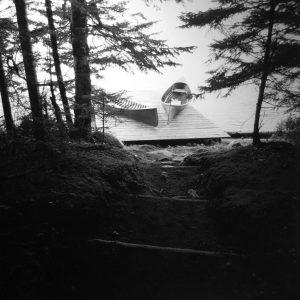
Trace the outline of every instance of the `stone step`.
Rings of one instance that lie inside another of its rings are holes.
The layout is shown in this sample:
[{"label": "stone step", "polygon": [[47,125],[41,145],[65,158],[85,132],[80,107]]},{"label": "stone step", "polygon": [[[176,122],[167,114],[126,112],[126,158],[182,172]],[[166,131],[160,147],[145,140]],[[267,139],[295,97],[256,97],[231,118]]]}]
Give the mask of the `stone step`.
[{"label": "stone step", "polygon": [[160,167],[163,169],[169,169],[189,171],[201,170],[202,169],[198,166],[186,166],[167,164],[162,164]]},{"label": "stone step", "polygon": [[[184,196],[187,198],[196,198],[189,194],[189,190],[198,190],[199,186],[199,180],[201,172],[200,167],[190,166],[166,166],[150,165],[144,168],[144,180],[149,184],[150,190],[154,191],[154,195],[170,197],[179,196]],[[150,191],[149,194],[153,194]]]}]

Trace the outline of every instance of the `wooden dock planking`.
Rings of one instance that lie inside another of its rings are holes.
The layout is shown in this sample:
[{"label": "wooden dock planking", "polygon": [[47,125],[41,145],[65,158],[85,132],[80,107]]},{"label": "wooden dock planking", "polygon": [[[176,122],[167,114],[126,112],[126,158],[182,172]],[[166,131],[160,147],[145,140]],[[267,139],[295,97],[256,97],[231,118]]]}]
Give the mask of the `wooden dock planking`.
[{"label": "wooden dock planking", "polygon": [[[168,123],[168,117],[160,103],[157,104],[159,124],[156,127],[127,118],[121,117],[117,120],[108,120],[106,126],[109,126],[109,131],[123,142],[146,141],[173,140],[192,140],[199,139],[218,138],[229,137],[228,134],[221,129],[206,118],[198,111],[193,106],[189,106],[181,112],[172,120]],[[101,120],[97,119],[96,123],[97,127],[101,127]]]}]

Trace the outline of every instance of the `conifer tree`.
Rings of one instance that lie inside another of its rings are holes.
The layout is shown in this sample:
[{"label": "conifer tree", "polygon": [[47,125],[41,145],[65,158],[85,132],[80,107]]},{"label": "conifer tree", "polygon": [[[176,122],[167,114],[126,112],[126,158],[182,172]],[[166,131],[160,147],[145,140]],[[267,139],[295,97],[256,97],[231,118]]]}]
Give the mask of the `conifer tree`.
[{"label": "conifer tree", "polygon": [[4,114],[6,129],[8,136],[13,136],[15,131],[14,125],[11,108],[9,96],[7,83],[6,76],[3,64],[3,60],[5,56],[3,55],[5,51],[7,41],[6,39],[8,34],[8,30],[15,26],[12,23],[9,19],[0,19],[0,88],[2,103],[3,110]]},{"label": "conifer tree", "polygon": [[[63,105],[67,123],[69,124],[69,127],[72,126],[72,120],[70,108],[66,93],[66,90],[62,75],[60,59],[58,51],[58,46],[55,26],[54,24],[52,8],[52,4],[51,0],[45,0],[46,13],[47,17],[50,34],[52,53],[52,54],[54,61],[54,65],[56,73],[58,84]],[[58,108],[58,106],[56,110],[57,112]],[[53,85],[52,88],[53,90]],[[53,94],[52,97],[53,99]]]},{"label": "conifer tree", "polygon": [[152,71],[159,72],[164,66],[178,66],[176,58],[180,53],[193,51],[195,47],[171,47],[167,45],[166,41],[158,39],[155,34],[149,32],[156,21],[147,21],[144,16],[140,13],[129,15],[125,2],[113,4],[106,0],[94,0],[88,1],[89,25],[89,35],[96,37],[90,47],[91,68],[93,72],[100,72],[110,66],[117,66],[127,71],[132,71],[137,68],[143,72]]},{"label": "conifer tree", "polygon": [[[106,0],[90,0],[76,6],[81,8],[80,13],[86,14],[87,18],[87,25],[86,29],[88,33],[90,43],[88,49],[88,57],[91,73],[101,80],[103,73],[107,67],[117,66],[127,71],[133,71],[137,68],[146,72],[150,70],[158,72],[165,66],[177,66],[176,57],[183,52],[191,52],[195,47],[169,47],[166,42],[157,38],[153,34],[149,32],[154,22],[146,21],[142,14],[129,15],[126,7],[126,3],[122,2],[113,4]],[[73,55],[74,53],[74,5],[75,1],[72,1],[72,27]],[[64,12],[61,16],[68,20],[68,5],[64,7]],[[61,56],[65,58],[64,63],[69,64],[68,60],[69,54],[65,51]],[[86,103],[87,107],[83,110],[86,114],[90,112],[89,103]],[[75,100],[77,107],[81,107],[82,103],[78,106],[78,101]],[[85,39],[81,38],[81,43]],[[85,84],[86,88],[90,84]]]},{"label": "conifer tree", "polygon": [[[75,85],[67,85],[68,93],[75,93],[74,118],[75,127],[82,132],[85,137],[90,130],[90,115],[92,110],[90,106],[91,90],[88,76],[89,72],[99,79],[103,78],[106,68],[116,66],[131,72],[139,69],[145,72],[149,70],[158,72],[165,66],[177,66],[176,57],[183,52],[191,52],[195,47],[169,47],[165,41],[159,39],[150,31],[154,22],[147,21],[141,13],[130,15],[124,2],[113,4],[106,0],[70,0],[50,3],[55,21],[55,34],[59,48],[59,58],[62,65],[75,69]],[[48,45],[48,25],[41,19],[32,23],[34,28],[35,42],[43,41],[44,45]],[[38,4],[46,4],[46,0],[34,0],[31,9],[43,14],[47,17],[44,10]],[[40,64],[45,64],[44,70],[48,69],[47,61],[42,59]],[[82,22],[78,16],[86,16],[86,21]],[[96,88],[101,89],[101,80]],[[114,100],[109,96],[110,101]],[[78,34],[82,37],[77,38]],[[65,79],[73,79],[69,77]]]},{"label": "conifer tree", "polygon": [[23,58],[26,77],[26,81],[28,89],[29,96],[31,109],[33,120],[35,136],[38,139],[43,139],[45,136],[45,132],[42,114],[42,109],[40,96],[38,88],[38,84],[35,66],[30,33],[28,26],[27,12],[25,0],[14,0],[16,11],[18,27],[19,35]]},{"label": "conifer tree", "polygon": [[7,82],[6,80],[5,73],[2,61],[2,55],[0,50],[0,88],[2,103],[5,121],[6,129],[7,133],[9,136],[13,136],[14,132],[14,124],[12,114],[11,107],[8,94]]},{"label": "conifer tree", "polygon": [[278,105],[286,104],[290,107],[299,107],[300,81],[300,43],[299,39],[300,27],[300,2],[295,0],[252,0],[246,1],[224,0],[217,0],[218,6],[203,12],[182,14],[180,18],[184,23],[183,28],[195,26],[200,28],[206,26],[220,31],[224,37],[212,42],[210,46],[214,61],[222,62],[220,66],[209,72],[210,76],[205,85],[199,87],[202,93],[218,91],[223,89],[227,90],[225,96],[229,95],[234,89],[243,84],[252,83],[260,87],[256,106],[255,121],[253,135],[253,145],[259,144],[259,125],[260,113],[263,101],[272,102]]}]

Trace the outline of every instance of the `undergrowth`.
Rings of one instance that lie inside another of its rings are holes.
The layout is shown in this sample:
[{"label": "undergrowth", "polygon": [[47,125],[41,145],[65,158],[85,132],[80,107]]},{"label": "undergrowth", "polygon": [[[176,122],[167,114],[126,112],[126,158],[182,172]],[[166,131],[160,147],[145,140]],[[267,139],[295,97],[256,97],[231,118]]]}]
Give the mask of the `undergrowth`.
[{"label": "undergrowth", "polygon": [[208,209],[215,221],[216,227],[223,239],[238,243],[241,246],[253,249],[264,247],[272,248],[279,243],[277,251],[281,247],[288,247],[296,242],[295,233],[299,231],[297,219],[299,215],[300,190],[299,186],[300,168],[300,149],[288,143],[278,142],[263,143],[260,147],[247,146],[225,151],[196,153],[186,158],[184,163],[188,165],[196,165],[201,168],[200,185],[210,200]]}]

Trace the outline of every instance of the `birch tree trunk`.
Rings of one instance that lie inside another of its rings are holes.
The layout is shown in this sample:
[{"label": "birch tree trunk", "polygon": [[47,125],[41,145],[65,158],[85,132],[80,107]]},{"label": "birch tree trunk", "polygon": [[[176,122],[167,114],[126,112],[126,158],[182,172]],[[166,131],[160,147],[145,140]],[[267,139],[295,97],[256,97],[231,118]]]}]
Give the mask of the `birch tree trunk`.
[{"label": "birch tree trunk", "polygon": [[75,102],[74,113],[75,115],[74,126],[78,131],[80,137],[85,139],[89,138],[91,131],[91,86],[89,60],[89,51],[87,41],[88,32],[87,31],[87,6],[85,0],[72,0],[71,4],[72,18],[72,44],[74,60],[75,80]]}]

